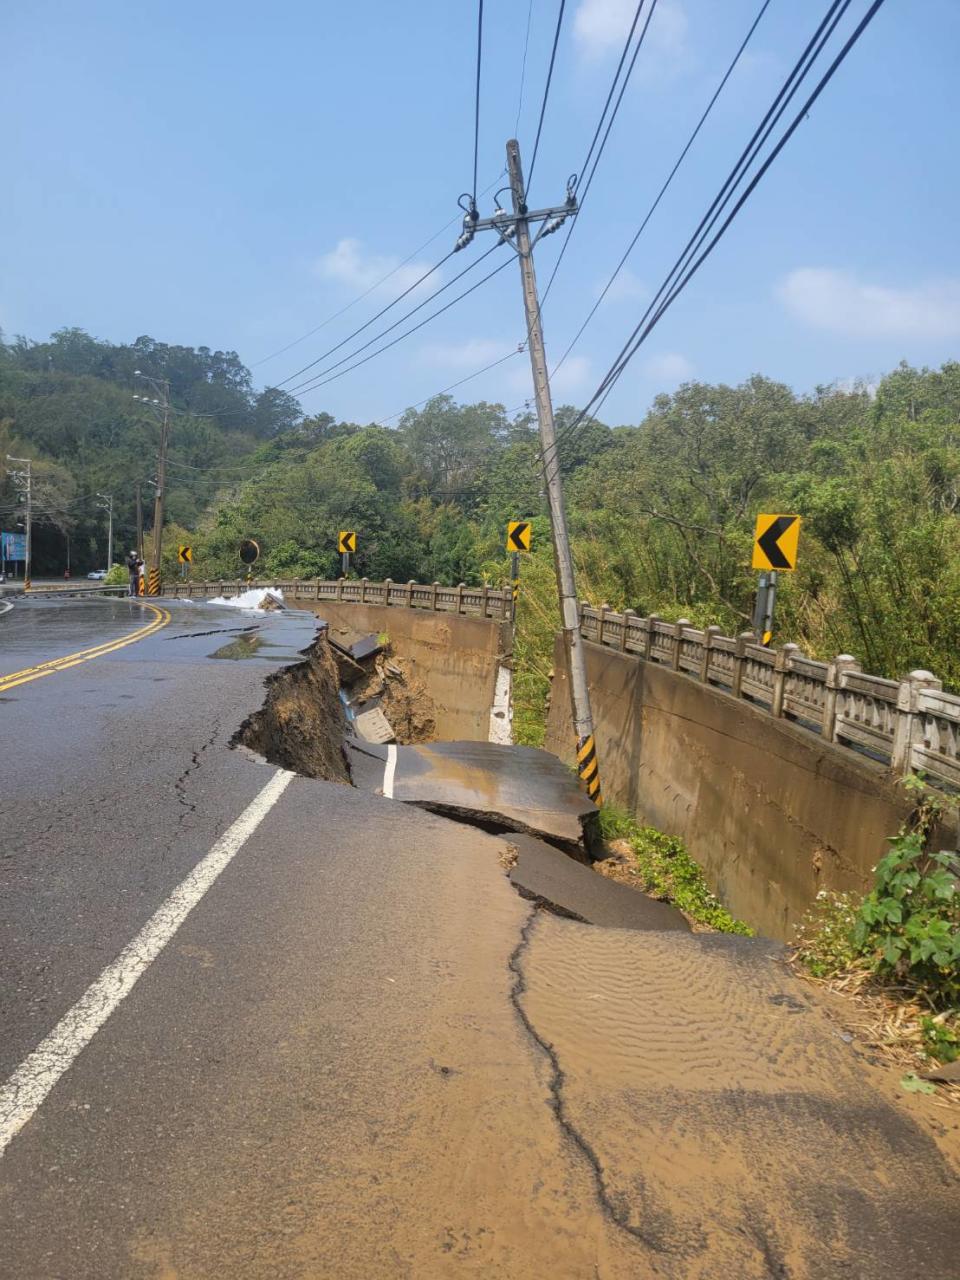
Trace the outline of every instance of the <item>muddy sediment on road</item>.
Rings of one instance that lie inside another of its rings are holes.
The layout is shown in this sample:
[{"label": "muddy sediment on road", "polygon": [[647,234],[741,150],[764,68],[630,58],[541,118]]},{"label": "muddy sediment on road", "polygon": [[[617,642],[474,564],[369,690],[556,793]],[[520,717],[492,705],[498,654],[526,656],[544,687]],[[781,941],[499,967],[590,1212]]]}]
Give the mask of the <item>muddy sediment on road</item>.
[{"label": "muddy sediment on road", "polygon": [[306,651],[305,661],[275,673],[265,681],[266,695],[263,707],[246,720],[234,736],[231,746],[245,745],[272,763],[309,777],[349,784],[350,778],[342,746],[347,727],[345,713],[339,697],[339,677],[327,637],[322,633]]},{"label": "muddy sediment on road", "polygon": [[527,928],[514,959],[516,1009],[552,1065],[551,1093],[558,1122],[592,1168],[598,1198],[616,1229],[641,1245],[655,1274],[677,1280],[712,1280],[716,1276],[821,1280],[842,1275],[898,1280],[909,1275],[953,1273],[960,1235],[955,1222],[959,1187],[931,1137],[876,1090],[878,1077],[852,1053],[804,987],[789,973],[777,944],[725,936],[593,929],[543,913]]}]

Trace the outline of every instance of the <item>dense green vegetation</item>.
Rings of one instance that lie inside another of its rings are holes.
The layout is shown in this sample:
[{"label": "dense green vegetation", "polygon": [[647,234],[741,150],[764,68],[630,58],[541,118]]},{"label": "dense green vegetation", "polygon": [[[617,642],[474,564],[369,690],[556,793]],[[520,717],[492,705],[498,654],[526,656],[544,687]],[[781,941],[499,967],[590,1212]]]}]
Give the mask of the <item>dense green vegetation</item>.
[{"label": "dense green vegetation", "polygon": [[960,1058],[960,905],[955,854],[930,848],[930,840],[943,814],[943,802],[916,776],[904,783],[917,802],[911,819],[890,842],[890,848],[876,865],[874,888],[863,898],[823,891],[799,930],[796,957],[817,978],[831,978],[859,970],[870,975],[879,986],[916,999],[927,1012],[919,1017],[922,1045],[929,1056],[944,1062]]},{"label": "dense green vegetation", "polygon": [[[536,548],[523,564],[518,722],[524,740],[536,741],[548,688],[555,610],[553,573],[533,420],[493,404],[460,405],[443,395],[404,415],[395,429],[302,415],[296,402],[279,391],[257,391],[236,354],[167,346],[144,337],[125,347],[98,342],[79,330],[64,330],[45,343],[0,344],[0,451],[29,454],[38,460],[37,573],[62,572],[68,532],[79,572],[103,562],[104,522],[92,499],[97,490],[116,494],[119,548],[133,536],[133,485],[154,475],[158,423],[133,400],[135,368],[170,380],[174,419],[168,492],[167,570],[172,571],[177,541],[193,543],[196,576],[234,577],[239,539],[256,536],[264,551],[262,575],[336,575],[336,531],[347,526],[360,532],[355,571],[372,578],[497,582],[507,574],[503,527],[509,517],[533,518]],[[822,657],[850,651],[871,671],[894,676],[924,666],[960,688],[960,362],[935,371],[900,366],[875,388],[820,388],[805,397],[760,375],[737,387],[691,383],[657,399],[636,425],[611,427],[595,422],[563,435],[576,411],[560,408],[561,454],[581,595],[591,600],[740,631],[749,625],[755,577],[748,566],[755,513],[795,510],[804,516],[799,570],[782,584],[776,637]],[[7,528],[17,512],[10,482],[0,483],[0,510]]]},{"label": "dense green vegetation", "polygon": [[618,840],[626,842],[633,860],[632,868],[643,891],[658,899],[673,904],[691,919],[716,931],[751,936],[754,932],[748,925],[732,916],[709,889],[702,869],[689,854],[681,840],[639,823],[629,815],[613,806],[605,805],[601,811],[601,831],[606,840]]}]

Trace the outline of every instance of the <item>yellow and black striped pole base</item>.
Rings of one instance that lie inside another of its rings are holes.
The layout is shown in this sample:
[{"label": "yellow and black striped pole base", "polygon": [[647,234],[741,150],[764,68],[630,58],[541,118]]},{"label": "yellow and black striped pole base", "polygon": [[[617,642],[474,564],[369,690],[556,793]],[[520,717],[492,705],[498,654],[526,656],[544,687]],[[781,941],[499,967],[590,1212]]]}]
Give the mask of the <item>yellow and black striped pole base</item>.
[{"label": "yellow and black striped pole base", "polygon": [[145,585],[146,581],[145,576],[141,573],[138,578],[137,596],[145,596]]},{"label": "yellow and black striped pole base", "polygon": [[32,584],[30,577],[26,577],[24,580],[24,591],[30,591]]},{"label": "yellow and black striped pole base", "polygon": [[161,578],[159,570],[150,568],[148,577],[147,594],[150,596],[159,596],[161,591]]},{"label": "yellow and black striped pole base", "polygon": [[594,735],[590,734],[578,741],[577,756],[577,770],[579,778],[585,785],[590,797],[598,807],[602,804],[602,798],[599,771],[599,766]]}]

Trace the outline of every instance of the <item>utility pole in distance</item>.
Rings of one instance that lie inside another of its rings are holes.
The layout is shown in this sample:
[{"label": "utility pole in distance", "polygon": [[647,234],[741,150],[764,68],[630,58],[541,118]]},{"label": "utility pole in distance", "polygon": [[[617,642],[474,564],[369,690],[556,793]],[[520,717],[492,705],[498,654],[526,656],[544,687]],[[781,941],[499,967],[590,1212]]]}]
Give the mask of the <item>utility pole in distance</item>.
[{"label": "utility pole in distance", "polygon": [[32,460],[19,458],[7,454],[7,461],[18,463],[24,466],[25,470],[12,472],[14,476],[25,495],[25,551],[24,574],[24,590],[28,592],[31,588],[32,551]]},{"label": "utility pole in distance", "polygon": [[545,224],[536,239],[555,231],[578,210],[571,180],[564,206],[529,211],[526,203],[518,141],[511,139],[505,148],[513,205],[512,215],[498,207],[491,219],[478,219],[474,208],[467,214],[458,247],[472,240],[472,231],[490,228],[499,232],[503,240],[516,250],[520,267],[530,355],[549,510],[563,632],[570,674],[572,711],[576,740],[577,772],[595,803],[602,804],[601,784],[586,670],[584,642],[580,632],[579,608],[563,498],[561,478],[556,462],[557,451],[553,409],[544,346],[530,234],[531,221]]},{"label": "utility pole in distance", "polygon": [[142,500],[142,486],[141,482],[137,482],[136,487],[136,551],[139,558],[143,560],[143,523]]},{"label": "utility pole in distance", "polygon": [[154,398],[134,396],[137,400],[149,404],[161,417],[161,427],[154,515],[152,564],[148,574],[147,595],[159,596],[161,587],[162,534],[165,492],[165,471],[170,419],[169,384],[167,380],[155,379],[134,369],[134,375],[148,382],[157,394]]},{"label": "utility pole in distance", "polygon": [[108,513],[108,541],[106,566],[108,574],[113,564],[113,496],[103,494],[98,492],[97,497],[103,500],[97,505]]}]

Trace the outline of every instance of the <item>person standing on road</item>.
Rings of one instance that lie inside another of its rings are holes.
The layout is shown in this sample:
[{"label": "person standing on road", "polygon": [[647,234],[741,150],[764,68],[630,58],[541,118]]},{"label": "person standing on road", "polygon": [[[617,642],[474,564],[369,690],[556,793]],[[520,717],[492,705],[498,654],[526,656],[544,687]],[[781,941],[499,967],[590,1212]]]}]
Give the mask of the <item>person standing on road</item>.
[{"label": "person standing on road", "polygon": [[132,597],[137,597],[139,593],[139,585],[140,569],[142,562],[137,554],[135,550],[131,550],[126,559],[126,566],[128,570],[129,580],[129,595]]}]

